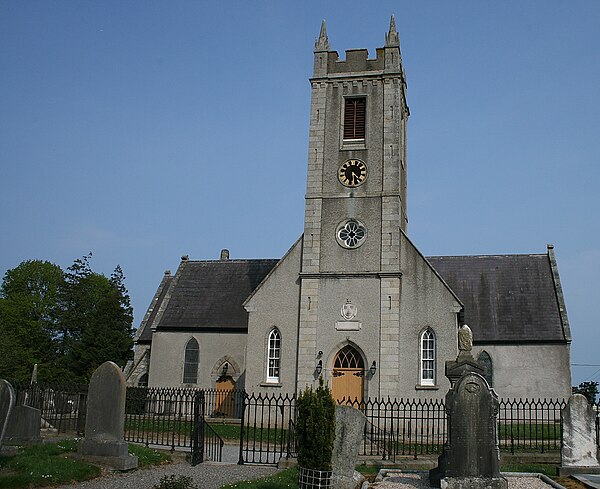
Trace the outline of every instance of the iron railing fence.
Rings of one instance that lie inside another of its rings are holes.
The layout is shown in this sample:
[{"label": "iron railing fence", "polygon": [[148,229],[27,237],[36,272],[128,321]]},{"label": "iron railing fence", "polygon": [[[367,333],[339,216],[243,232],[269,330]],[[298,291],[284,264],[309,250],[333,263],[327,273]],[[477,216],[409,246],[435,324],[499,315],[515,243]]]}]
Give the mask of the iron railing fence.
[{"label": "iron railing fence", "polygon": [[295,456],[296,452],[294,432],[294,424],[296,417],[296,396],[286,394],[256,394],[252,393],[245,396],[241,424],[239,452],[239,464],[277,464],[281,457],[289,458]]},{"label": "iron railing fence", "polygon": [[[238,390],[229,391],[209,389],[128,387],[127,391],[125,425],[125,439],[132,442],[169,447],[171,449],[192,447],[194,400],[198,392],[203,392],[203,427],[204,453],[212,460],[219,460],[225,438],[231,443],[239,443],[239,463],[274,464],[282,457],[296,456],[294,425],[296,417],[295,396],[287,394],[256,394]],[[439,453],[447,437],[447,424],[444,401],[440,399],[411,399],[369,398],[364,400],[343,401],[363,411],[367,418],[364,441],[360,451],[361,455],[393,460],[403,456],[417,457]],[[512,452],[524,450],[542,452],[560,450],[562,439],[562,423],[561,412],[567,401],[563,399],[501,399],[498,416],[498,436],[500,449]],[[42,411],[43,425],[64,432],[84,433],[87,392],[87,385],[13,382],[18,403],[38,408]],[[593,405],[596,413],[596,440],[600,448],[600,402]]]},{"label": "iron railing fence", "polygon": [[365,456],[378,456],[385,460],[395,461],[398,456],[409,456],[415,459],[419,456],[435,454],[439,452],[446,439],[447,431],[447,423],[443,400],[437,399],[413,399],[369,398],[361,401],[346,399],[342,400],[341,404],[350,405],[362,411],[367,419],[363,444],[358,454]]},{"label": "iron railing fence", "polygon": [[40,410],[42,415],[42,427],[56,430],[60,433],[69,432],[75,432],[83,435],[85,425],[86,403],[88,386],[81,384],[64,384],[45,382],[41,383],[21,382],[12,381],[11,384],[15,391],[16,405],[26,405]]},{"label": "iron railing fence", "polygon": [[529,399],[501,399],[498,416],[498,435],[500,450],[509,450],[512,454],[517,450],[525,450],[545,452],[556,450],[560,450],[562,438],[562,418],[561,411],[566,405],[566,399]]},{"label": "iron railing fence", "polygon": [[[124,437],[126,441],[145,444],[147,446],[153,445],[169,447],[172,451],[178,448],[188,448],[194,452],[194,457],[200,457],[195,461],[203,461],[207,457],[214,461],[221,461],[224,441],[210,424],[206,422],[207,412],[215,413],[215,400],[219,401],[219,397],[214,395],[214,391],[198,389],[128,387],[126,393],[125,420]],[[238,396],[237,392],[226,392],[222,398],[231,400]],[[198,448],[198,439],[203,446]]]}]

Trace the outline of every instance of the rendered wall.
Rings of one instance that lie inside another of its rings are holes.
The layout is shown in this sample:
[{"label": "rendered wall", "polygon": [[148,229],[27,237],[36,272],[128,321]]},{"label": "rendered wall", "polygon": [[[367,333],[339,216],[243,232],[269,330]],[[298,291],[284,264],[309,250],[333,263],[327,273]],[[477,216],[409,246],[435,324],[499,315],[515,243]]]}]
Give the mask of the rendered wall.
[{"label": "rendered wall", "polygon": [[500,398],[562,398],[568,398],[571,394],[570,359],[570,346],[566,344],[545,345],[541,344],[524,344],[520,345],[475,345],[473,353],[476,358],[483,349],[491,356],[493,371],[493,387]]},{"label": "rendered wall", "polygon": [[[302,245],[302,240],[299,239],[247,302],[246,309],[249,313],[248,333],[246,355],[246,389],[250,392],[276,394],[294,393],[295,389],[297,352],[298,303],[299,297],[299,276]],[[277,327],[281,335],[281,347],[280,382],[276,384],[266,382],[267,371],[266,364],[268,336],[273,327]]]},{"label": "rendered wall", "polygon": [[[247,334],[241,333],[220,333],[198,332],[191,333],[181,332],[167,332],[155,331],[153,336],[149,377],[149,387],[195,387],[213,389],[221,372],[219,368],[226,360],[229,364],[228,373],[236,383],[236,388],[244,388],[244,374],[245,363],[244,354]],[[183,367],[185,346],[192,336],[199,342],[198,384],[183,384]]]},{"label": "rendered wall", "polygon": [[[400,335],[398,353],[398,374],[399,380],[396,392],[386,392],[385,395],[396,397],[443,398],[451,385],[445,375],[445,360],[455,360],[458,353],[457,340],[457,315],[461,306],[410,241],[403,234],[401,243],[402,287],[400,306]],[[420,335],[427,328],[434,330],[436,341],[436,362],[435,383],[433,387],[420,385]]]}]

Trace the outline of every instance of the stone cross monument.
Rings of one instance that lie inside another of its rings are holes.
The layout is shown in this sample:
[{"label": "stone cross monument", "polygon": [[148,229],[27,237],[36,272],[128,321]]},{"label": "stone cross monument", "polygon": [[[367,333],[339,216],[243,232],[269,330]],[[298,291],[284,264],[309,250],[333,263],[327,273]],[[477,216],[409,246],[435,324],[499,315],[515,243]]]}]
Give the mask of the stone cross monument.
[{"label": "stone cross monument", "polygon": [[445,489],[508,489],[508,482],[500,474],[500,462],[497,431],[497,417],[499,406],[497,395],[489,386],[482,374],[484,369],[472,356],[473,339],[471,329],[466,325],[459,327],[458,336],[459,353],[455,361],[446,361],[446,375],[451,383],[451,388],[446,395],[445,407],[448,418],[448,439],[438,460],[438,467],[430,471],[430,480],[433,485]]}]

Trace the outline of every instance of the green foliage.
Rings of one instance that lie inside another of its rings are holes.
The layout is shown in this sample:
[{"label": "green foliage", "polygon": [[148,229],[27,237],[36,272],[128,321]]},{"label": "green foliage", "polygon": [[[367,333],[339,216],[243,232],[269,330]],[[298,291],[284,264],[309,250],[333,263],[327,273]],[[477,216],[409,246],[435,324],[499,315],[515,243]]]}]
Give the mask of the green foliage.
[{"label": "green foliage", "polygon": [[145,413],[145,409],[148,390],[148,387],[127,387],[127,392],[125,410],[125,414],[142,415]]},{"label": "green foliage", "polygon": [[0,289],[0,336],[3,340],[0,344],[0,377],[21,381],[29,380],[34,364],[38,364],[39,380],[46,380],[73,383],[87,382],[96,368],[105,361],[110,360],[123,367],[131,356],[133,314],[122,271],[118,265],[110,278],[92,271],[89,254],[75,261],[64,273],[60,267],[51,263],[37,260],[25,261],[15,268],[7,271]]},{"label": "green foliage", "polygon": [[593,381],[584,382],[580,383],[577,387],[573,387],[572,390],[573,394],[578,393],[584,395],[588,400],[591,404],[595,403],[599,392],[598,387],[600,383]]},{"label": "green foliage", "polygon": [[193,481],[191,477],[180,475],[182,476],[171,475],[167,476],[165,475],[160,479],[159,484],[155,485],[153,489],[200,489]]},{"label": "green foliage", "polygon": [[23,261],[17,268],[6,271],[0,290],[0,343],[0,376],[18,380],[26,380],[30,378],[33,366],[37,362],[41,368],[53,365],[54,353],[53,339],[56,333],[58,318],[57,297],[63,281],[63,273],[59,266],[45,261],[35,260]]},{"label": "green foliage", "polygon": [[237,482],[233,484],[229,484],[221,487],[221,489],[288,489],[297,487],[298,473],[298,467],[293,467],[269,476],[254,480]]},{"label": "green foliage", "polygon": [[324,384],[322,376],[319,380],[319,387],[315,390],[310,386],[297,397],[297,414],[296,435],[298,454],[298,462],[301,467],[309,469],[327,471],[331,471],[333,444],[335,433],[335,402],[328,387]]},{"label": "green foliage", "polygon": [[77,443],[73,440],[64,440],[58,443],[40,445],[26,448],[16,455],[12,456],[0,457],[0,488],[20,488],[37,487],[90,479],[100,475],[100,469],[82,461],[67,457],[65,454],[74,450]]}]

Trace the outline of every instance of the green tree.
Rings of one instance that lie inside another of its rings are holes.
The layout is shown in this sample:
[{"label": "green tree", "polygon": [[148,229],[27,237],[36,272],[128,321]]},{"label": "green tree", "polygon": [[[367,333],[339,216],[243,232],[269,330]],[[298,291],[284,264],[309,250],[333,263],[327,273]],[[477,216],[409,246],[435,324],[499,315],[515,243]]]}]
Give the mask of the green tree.
[{"label": "green tree", "polygon": [[0,289],[0,376],[20,381],[29,380],[34,363],[39,364],[39,379],[66,382],[87,382],[96,367],[108,359],[123,366],[131,356],[133,313],[122,270],[118,265],[110,278],[94,272],[90,265],[91,253],[77,260],[65,271],[52,263],[36,260],[25,261],[15,268],[7,271]]},{"label": "green tree", "polygon": [[299,395],[296,403],[298,416],[297,417],[296,435],[298,450],[298,465],[304,468],[323,471],[332,471],[332,454],[335,435],[335,402],[328,386],[324,384],[323,378],[319,377],[319,387],[315,390],[310,386]]},{"label": "green tree", "polygon": [[66,271],[61,303],[62,314],[61,318],[62,328],[62,335],[60,339],[63,371],[69,372],[70,380],[80,382],[88,381],[92,373],[99,365],[108,360],[123,366],[131,356],[133,343],[132,337],[133,333],[132,328],[133,314],[127,290],[124,285],[124,274],[118,265],[110,278],[92,271],[89,262],[91,258],[90,254],[74,261]]},{"label": "green tree", "polygon": [[578,393],[583,395],[587,398],[590,403],[595,403],[597,397],[599,392],[598,389],[599,383],[594,381],[584,382],[580,383],[577,387],[573,387],[572,390],[573,394]]},{"label": "green tree", "polygon": [[34,363],[40,364],[40,372],[47,372],[56,360],[56,352],[53,339],[57,336],[58,320],[57,298],[63,282],[63,272],[60,267],[47,261],[35,260],[27,260],[5,273],[0,290],[0,361],[0,376],[18,380],[26,380],[30,377]]}]

